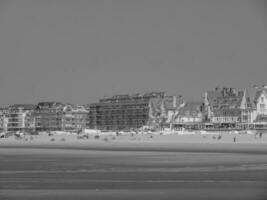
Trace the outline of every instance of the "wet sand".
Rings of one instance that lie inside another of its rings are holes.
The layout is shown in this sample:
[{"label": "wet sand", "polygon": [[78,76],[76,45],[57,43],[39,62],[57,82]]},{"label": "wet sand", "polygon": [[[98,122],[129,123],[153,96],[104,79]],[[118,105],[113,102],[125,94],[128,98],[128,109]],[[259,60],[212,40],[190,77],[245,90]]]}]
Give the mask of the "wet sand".
[{"label": "wet sand", "polygon": [[[197,199],[256,199],[260,200],[267,199],[267,152],[264,144],[259,145],[233,144],[211,144],[181,144],[177,147],[163,143],[143,143],[136,147],[135,144],[129,143],[125,144],[98,142],[102,145],[88,146],[66,144],[59,146],[55,144],[38,146],[34,145],[8,146],[1,145],[0,152],[0,199],[6,200],[23,199],[28,200],[39,199],[43,200],[88,199]],[[103,149],[103,145],[114,151],[107,151]],[[93,150],[96,146],[99,150]],[[156,144],[161,146],[156,148]]]}]

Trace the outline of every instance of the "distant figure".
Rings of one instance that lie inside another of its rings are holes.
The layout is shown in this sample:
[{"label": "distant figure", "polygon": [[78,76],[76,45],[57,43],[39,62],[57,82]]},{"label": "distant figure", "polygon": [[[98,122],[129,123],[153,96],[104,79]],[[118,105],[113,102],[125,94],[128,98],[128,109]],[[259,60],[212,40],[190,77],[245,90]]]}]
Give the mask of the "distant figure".
[{"label": "distant figure", "polygon": [[255,140],[257,138],[258,132],[256,130],[255,136]]},{"label": "distant figure", "polygon": [[220,134],[217,139],[220,140],[222,137]]},{"label": "distant figure", "polygon": [[260,132],[259,134],[260,140],[262,138],[262,134],[264,133]]},{"label": "distant figure", "polygon": [[235,144],[236,140],[236,137],[233,137],[233,141]]}]

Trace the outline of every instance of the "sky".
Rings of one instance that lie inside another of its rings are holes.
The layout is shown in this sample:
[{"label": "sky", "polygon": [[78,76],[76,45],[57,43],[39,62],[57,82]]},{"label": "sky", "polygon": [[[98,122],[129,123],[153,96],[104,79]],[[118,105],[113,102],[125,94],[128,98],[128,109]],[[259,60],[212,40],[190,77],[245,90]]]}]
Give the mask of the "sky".
[{"label": "sky", "polygon": [[234,87],[240,89],[251,88],[255,85],[267,84],[267,54],[266,29],[267,11],[266,0],[209,0],[163,0],[35,0],[0,0],[0,106],[6,106],[19,103],[37,103],[41,101],[58,101],[66,103],[85,104],[96,102],[104,96],[110,96],[115,94],[140,93],[155,91],[164,91],[168,94],[179,94],[192,99],[201,99],[202,93],[206,90],[210,90],[218,86]]}]

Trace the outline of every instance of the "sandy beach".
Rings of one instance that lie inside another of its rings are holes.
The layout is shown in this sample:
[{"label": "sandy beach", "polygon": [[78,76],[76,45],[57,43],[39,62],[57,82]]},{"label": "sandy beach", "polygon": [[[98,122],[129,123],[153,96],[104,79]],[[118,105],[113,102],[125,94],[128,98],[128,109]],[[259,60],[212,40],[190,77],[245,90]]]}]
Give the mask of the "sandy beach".
[{"label": "sandy beach", "polygon": [[[121,150],[128,151],[126,150],[145,151],[197,151],[204,152],[208,151],[239,152],[243,151],[246,152],[253,151],[265,153],[267,152],[267,133],[264,133],[261,138],[252,134],[231,134],[227,133],[205,134],[196,134],[184,135],[172,134],[168,135],[152,134],[128,134],[116,136],[114,133],[94,134],[86,134],[86,137],[78,136],[75,134],[55,134],[50,136],[46,133],[40,133],[42,134],[30,136],[24,136],[20,138],[12,137],[0,139],[0,147],[16,147],[53,148],[65,148],[99,150]],[[234,143],[234,138],[236,139]]]},{"label": "sandy beach", "polygon": [[[88,139],[78,139],[77,135],[70,135],[64,134],[48,136],[46,133],[38,136],[29,136],[19,139],[12,137],[0,140],[0,198],[11,200],[30,200],[39,199],[43,200],[102,199],[203,199],[233,199],[262,200],[267,198],[267,135],[263,135],[261,139],[251,135],[233,135],[221,134],[222,138],[218,140],[218,135],[152,135],[126,135],[116,136],[107,134],[96,139],[94,135],[90,135]],[[238,138],[233,143],[233,137]]]}]

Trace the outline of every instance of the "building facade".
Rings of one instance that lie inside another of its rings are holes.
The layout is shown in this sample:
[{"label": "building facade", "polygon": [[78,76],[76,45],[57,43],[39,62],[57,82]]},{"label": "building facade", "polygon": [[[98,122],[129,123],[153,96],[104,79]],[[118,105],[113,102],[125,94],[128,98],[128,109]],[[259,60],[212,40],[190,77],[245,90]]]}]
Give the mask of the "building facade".
[{"label": "building facade", "polygon": [[255,118],[254,122],[260,124],[267,124],[267,85],[264,85],[260,87],[257,87],[257,89],[254,100],[255,108]]},{"label": "building facade", "polygon": [[34,115],[34,113],[35,105],[27,104],[16,104],[18,105],[13,105],[9,106],[8,111],[6,115],[7,121],[7,131],[17,132],[18,131],[22,132],[33,131],[35,130]]},{"label": "building facade", "polygon": [[85,122],[86,126],[85,124],[86,129],[90,129],[90,106],[88,105],[86,105],[85,108],[87,112],[86,119],[86,124]]},{"label": "building facade", "polygon": [[264,85],[264,86],[257,88],[256,94],[255,95],[254,102],[256,106],[256,109],[257,115],[267,115],[267,85]]},{"label": "building facade", "polygon": [[186,102],[185,104],[179,111],[176,118],[175,117],[174,123],[175,127],[181,127],[188,128],[197,129],[201,128],[201,125],[203,121],[204,117],[203,113],[204,109],[204,103],[202,102]]},{"label": "building facade", "polygon": [[246,90],[242,91],[238,91],[233,88],[217,88],[213,91],[209,91],[204,94],[205,114],[205,118],[206,122],[210,122],[216,126],[222,128],[238,128],[238,126],[248,126],[249,123],[252,123],[252,119],[253,107],[247,94]]},{"label": "building facade", "polygon": [[8,108],[0,108],[0,132],[7,131],[7,126],[8,122],[7,117],[8,112]]},{"label": "building facade", "polygon": [[171,129],[175,126],[176,126],[176,120],[178,116],[180,109],[184,107],[185,105],[185,101],[182,97],[181,95],[167,95],[169,96],[165,96],[163,100],[164,110],[163,114],[164,118],[167,112],[167,117],[164,122],[165,123],[165,127],[167,127]]},{"label": "building facade", "polygon": [[63,110],[65,105],[61,103],[57,102],[41,102],[37,104],[35,111],[35,121],[36,131],[60,131],[62,130],[62,126]]},{"label": "building facade", "polygon": [[154,92],[150,93],[143,94],[125,95],[116,95],[111,97],[99,99],[99,103],[89,104],[89,118],[90,124],[89,128],[93,129],[108,130],[122,130],[137,129],[149,124],[153,124],[153,122],[158,121],[161,116],[161,110],[159,105],[161,105],[161,99],[163,99],[166,93],[160,92]]},{"label": "building facade", "polygon": [[86,127],[86,125],[88,117],[88,112],[84,106],[74,105],[67,105],[63,108],[62,125],[62,130],[72,132],[78,132],[84,130]]}]

